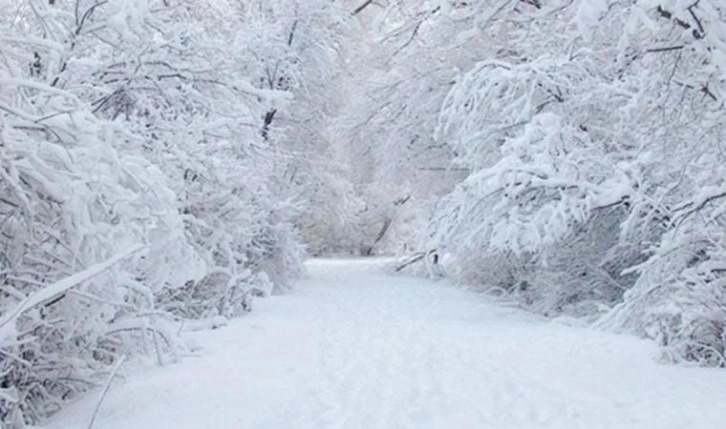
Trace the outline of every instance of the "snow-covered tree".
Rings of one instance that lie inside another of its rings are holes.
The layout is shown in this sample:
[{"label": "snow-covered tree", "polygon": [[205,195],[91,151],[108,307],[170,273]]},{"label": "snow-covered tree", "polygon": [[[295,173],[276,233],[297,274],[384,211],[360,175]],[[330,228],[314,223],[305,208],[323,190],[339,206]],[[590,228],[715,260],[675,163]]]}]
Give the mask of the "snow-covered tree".
[{"label": "snow-covered tree", "polygon": [[294,202],[299,211],[295,221],[309,250],[314,253],[333,252],[344,247],[350,218],[356,204],[350,184],[343,175],[344,167],[335,154],[337,136],[330,126],[332,118],[337,115],[344,98],[342,85],[345,54],[356,30],[347,9],[337,2],[317,1],[280,0],[248,2],[244,8],[244,21],[235,38],[246,46],[237,62],[251,78],[251,83],[260,90],[283,92],[291,96],[268,104],[259,120],[261,133],[266,140],[274,140],[278,161],[274,169],[280,173],[276,180],[277,196]]},{"label": "snow-covered tree", "polygon": [[149,352],[162,363],[179,350],[166,324],[179,318],[233,315],[248,309],[250,292],[266,293],[276,287],[285,287],[299,270],[300,247],[293,222],[300,211],[289,198],[281,198],[278,167],[288,159],[275,145],[279,140],[263,134],[260,119],[271,105],[288,103],[292,96],[279,88],[258,88],[238,65],[247,45],[228,46],[246,19],[237,3],[172,2],[160,1],[61,2],[35,0],[4,5],[0,17],[4,31],[0,48],[0,225],[3,233],[0,299],[0,422],[17,428],[55,412],[63,401],[95,385],[103,372],[121,356]]},{"label": "snow-covered tree", "polygon": [[345,107],[335,123],[339,141],[336,146],[348,168],[347,172],[365,209],[353,222],[359,224],[357,241],[362,248],[369,248],[382,231],[384,237],[373,246],[376,252],[398,252],[422,247],[426,220],[429,215],[432,201],[447,192],[466,175],[466,170],[449,168],[452,155],[448,148],[432,139],[437,115],[458,68],[472,65],[472,48],[477,41],[453,43],[459,20],[467,20],[459,7],[454,7],[453,13],[444,12],[448,5],[440,2],[361,2],[352,9],[363,30],[364,37],[351,50],[345,84]]},{"label": "snow-covered tree", "polygon": [[[548,313],[559,313],[587,301],[609,304],[625,300],[610,316],[608,320],[629,320],[629,328],[657,338],[677,352],[672,356],[721,364],[723,349],[717,312],[689,304],[705,298],[716,309],[723,290],[700,262],[711,266],[718,261],[718,237],[700,247],[691,245],[718,217],[717,211],[705,221],[698,215],[710,212],[717,203],[722,174],[720,150],[724,129],[721,95],[723,90],[724,10],[711,2],[581,2],[542,3],[530,11],[540,24],[523,27],[522,11],[514,11],[506,32],[507,40],[516,40],[515,48],[484,59],[458,79],[445,102],[436,136],[457,154],[457,161],[473,172],[440,206],[434,225],[435,242],[468,265],[454,270],[488,271],[487,260],[515,275],[501,278],[499,286],[523,297],[526,305]],[[699,272],[700,288],[689,286],[689,277],[694,269]],[[597,304],[584,312],[597,315]]]}]

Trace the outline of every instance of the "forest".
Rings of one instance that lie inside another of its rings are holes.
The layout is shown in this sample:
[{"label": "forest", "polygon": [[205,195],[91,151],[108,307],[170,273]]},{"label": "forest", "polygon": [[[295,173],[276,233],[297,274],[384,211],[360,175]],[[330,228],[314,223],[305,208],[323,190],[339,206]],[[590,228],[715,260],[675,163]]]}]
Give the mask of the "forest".
[{"label": "forest", "polygon": [[303,260],[319,256],[397,256],[403,273],[428,275],[435,254],[437,275],[548,318],[571,318],[595,329],[647,338],[657,343],[666,363],[726,368],[726,3],[715,0],[0,0],[0,427],[12,429],[38,424],[84,393],[103,386],[109,372],[123,360],[147,360],[160,366],[186,358],[179,334],[253,311],[255,300],[289,292],[303,272]]}]

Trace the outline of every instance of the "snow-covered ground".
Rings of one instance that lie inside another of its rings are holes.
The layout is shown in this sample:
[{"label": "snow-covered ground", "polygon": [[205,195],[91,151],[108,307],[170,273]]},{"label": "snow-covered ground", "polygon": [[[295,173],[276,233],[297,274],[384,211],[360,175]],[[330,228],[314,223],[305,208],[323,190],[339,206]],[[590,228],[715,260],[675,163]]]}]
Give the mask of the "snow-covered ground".
[{"label": "snow-covered ground", "polygon": [[[640,340],[558,324],[487,303],[485,298],[441,283],[376,274],[368,261],[347,261],[314,261],[309,264],[310,275],[291,294],[258,301],[254,312],[221,329],[194,333],[192,339],[204,348],[201,355],[155,370],[135,371],[112,387],[95,422],[95,429],[406,429],[529,428],[588,429],[606,428],[633,429],[669,428],[726,429],[726,371],[657,365],[655,346]],[[73,404],[45,425],[49,429],[86,429],[98,396],[93,394]]]}]

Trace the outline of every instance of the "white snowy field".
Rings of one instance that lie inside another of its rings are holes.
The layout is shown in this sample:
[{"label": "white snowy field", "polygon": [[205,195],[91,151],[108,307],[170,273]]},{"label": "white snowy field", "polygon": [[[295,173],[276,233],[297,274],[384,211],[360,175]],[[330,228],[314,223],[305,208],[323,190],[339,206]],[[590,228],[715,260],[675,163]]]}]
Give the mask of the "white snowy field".
[{"label": "white snowy field", "polygon": [[[113,385],[95,421],[95,429],[406,429],[529,428],[726,429],[726,371],[658,365],[653,359],[657,351],[652,344],[632,338],[561,325],[487,303],[485,298],[441,283],[376,274],[367,261],[347,261],[312,261],[308,266],[310,274],[291,294],[257,301],[255,311],[221,329],[191,333],[189,339],[203,347],[200,357],[188,357],[179,363],[152,370],[134,371]],[[86,429],[99,395],[92,393],[46,423],[46,429]]]}]

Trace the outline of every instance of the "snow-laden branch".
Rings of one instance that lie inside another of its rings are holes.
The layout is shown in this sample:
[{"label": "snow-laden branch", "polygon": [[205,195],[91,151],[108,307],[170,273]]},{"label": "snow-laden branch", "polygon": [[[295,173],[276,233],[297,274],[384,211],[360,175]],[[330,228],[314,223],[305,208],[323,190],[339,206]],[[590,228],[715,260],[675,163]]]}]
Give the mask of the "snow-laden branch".
[{"label": "snow-laden branch", "polygon": [[13,308],[7,311],[0,320],[0,343],[4,342],[10,337],[15,335],[15,323],[20,316],[25,312],[39,305],[57,298],[71,289],[92,278],[98,275],[137,252],[144,248],[144,246],[137,246],[126,251],[104,262],[96,264],[82,271],[72,275],[64,279],[49,285],[30,295]]}]

